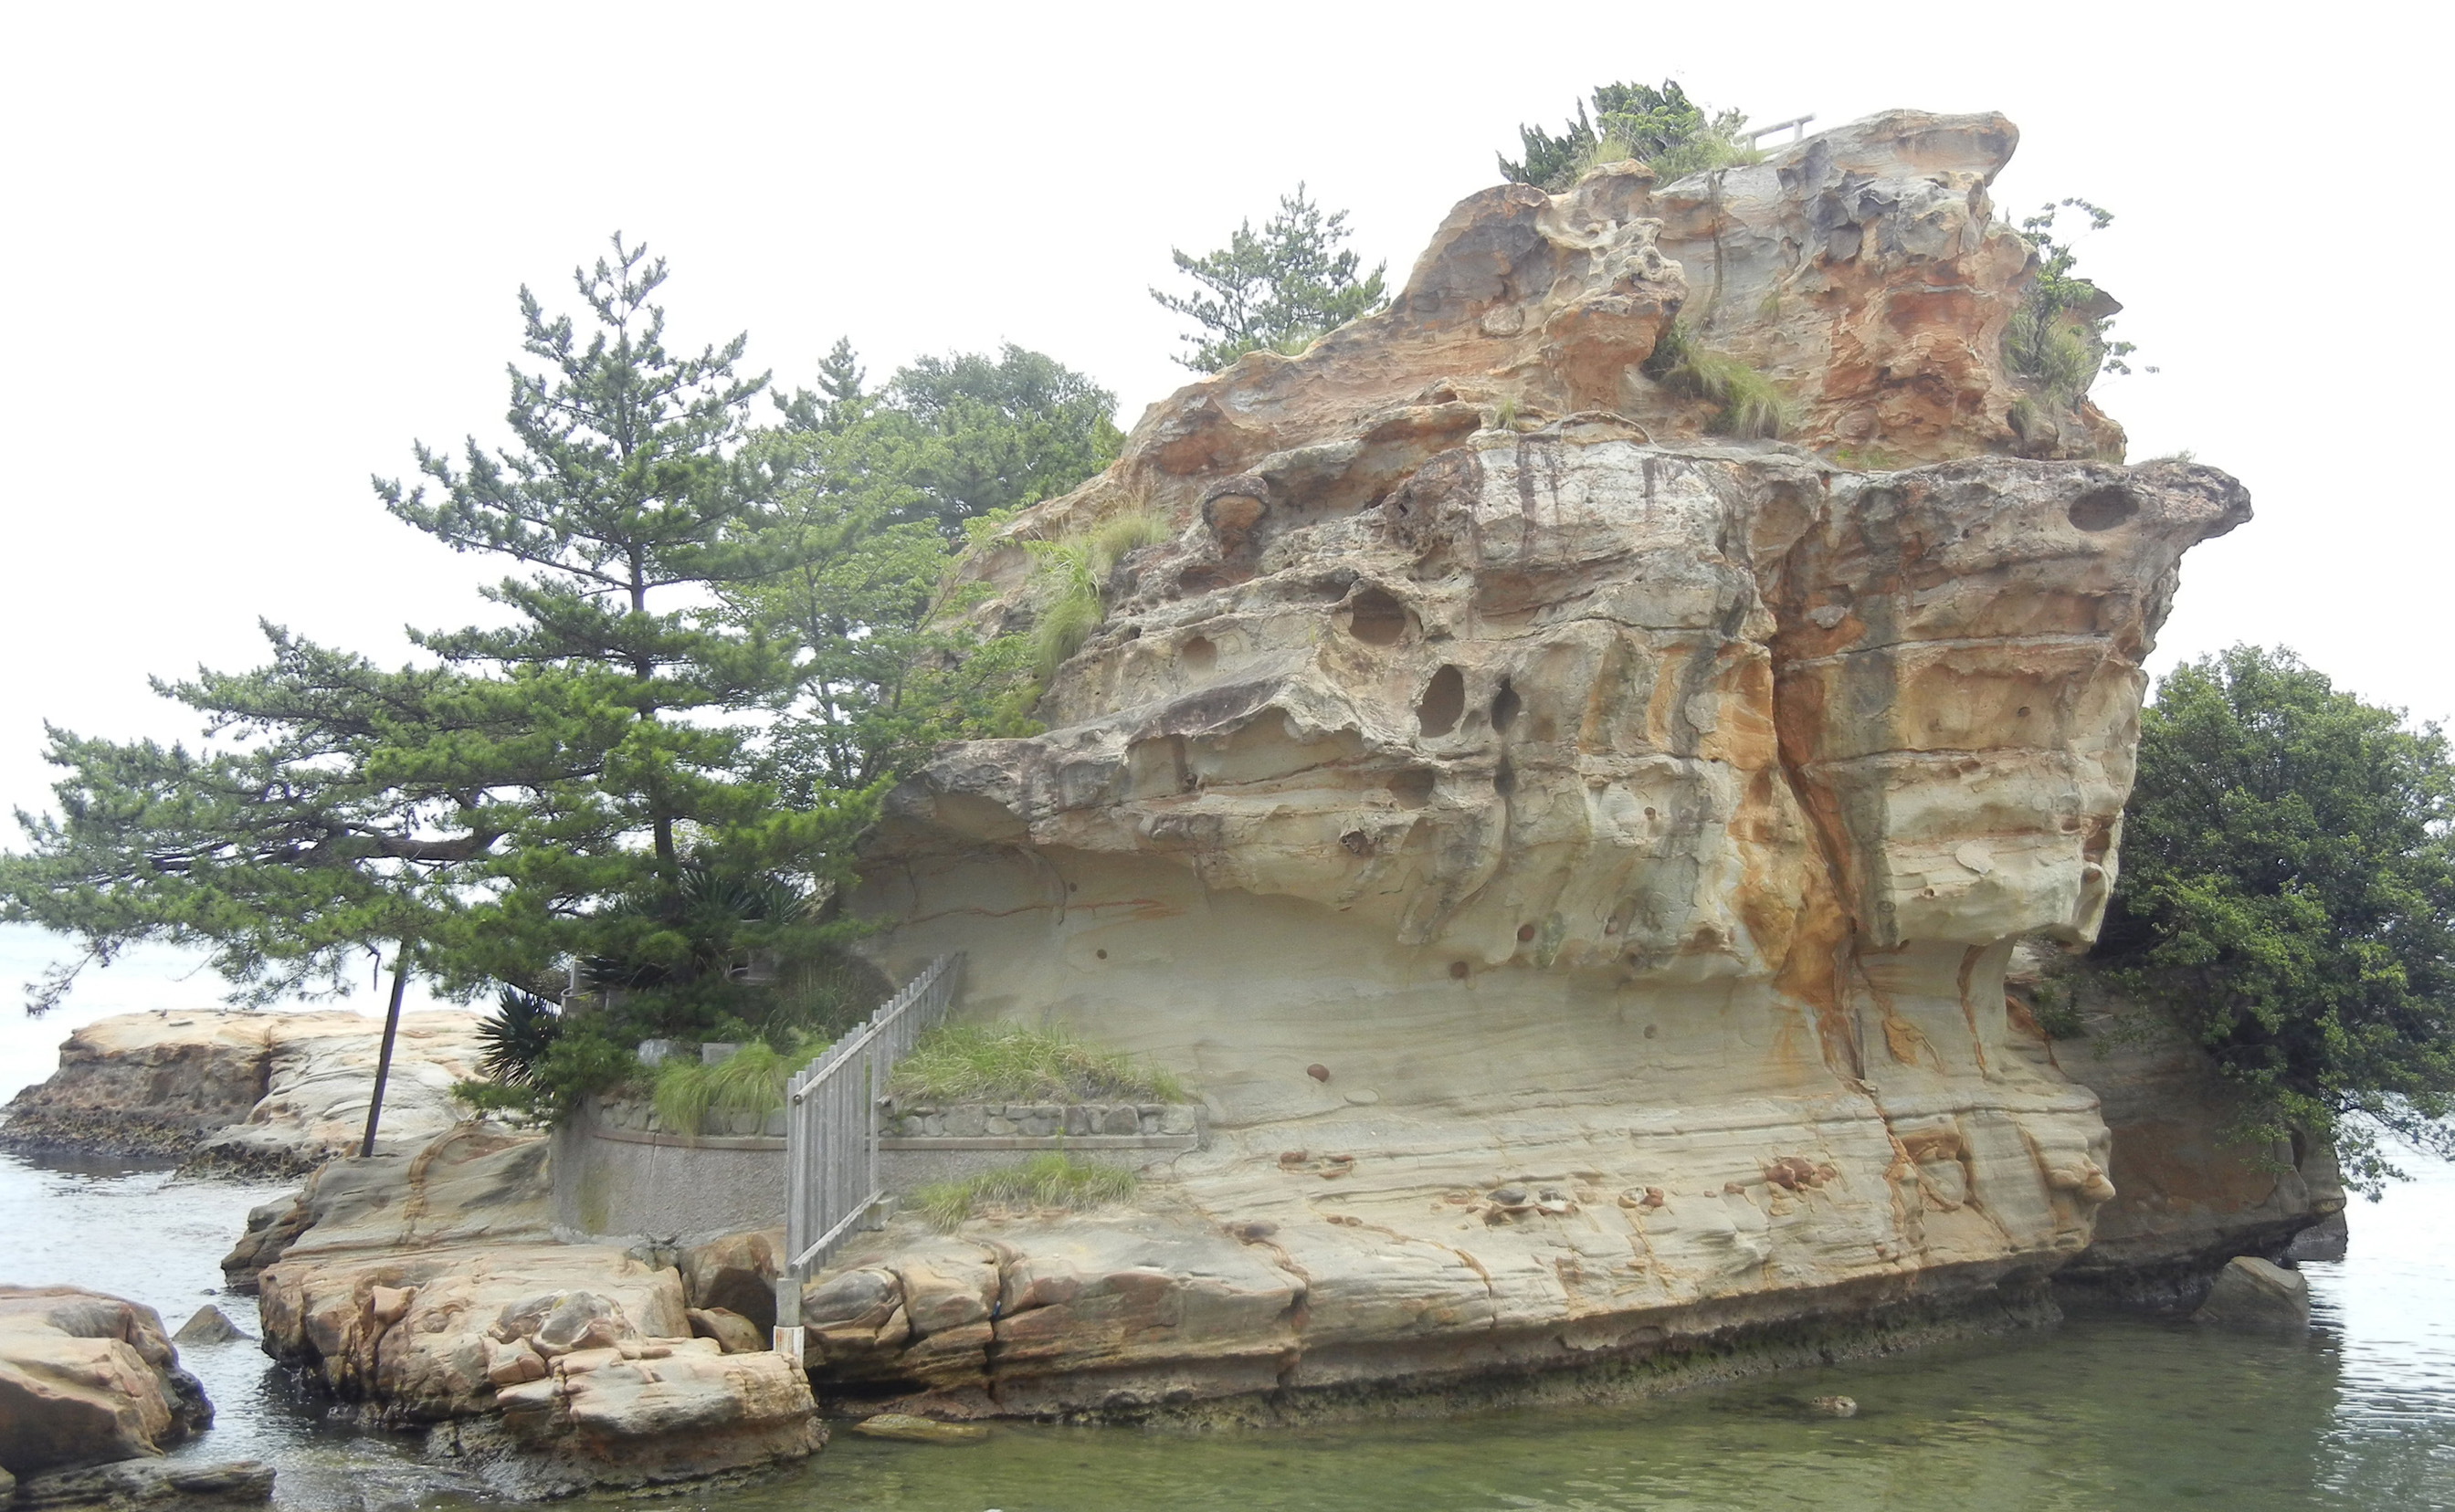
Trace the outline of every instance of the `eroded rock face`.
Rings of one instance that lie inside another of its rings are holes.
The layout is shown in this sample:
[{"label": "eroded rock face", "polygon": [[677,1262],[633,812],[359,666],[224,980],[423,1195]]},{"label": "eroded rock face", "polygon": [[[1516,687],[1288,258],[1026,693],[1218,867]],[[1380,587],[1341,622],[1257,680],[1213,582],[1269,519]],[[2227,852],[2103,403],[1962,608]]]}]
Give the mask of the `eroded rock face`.
[{"label": "eroded rock face", "polygon": [[[355,1150],[362,1136],[379,1047],[382,1020],[344,1012],[275,1013],[196,1011],[136,1013],[105,1018],[73,1032],[61,1048],[59,1069],[46,1081],[25,1089],[10,1103],[0,1144],[107,1154],[182,1157],[192,1169],[266,1176],[303,1174],[335,1155]],[[449,1095],[455,1081],[477,1076],[476,1017],[463,1012],[404,1014],[388,1081],[378,1148],[413,1150],[458,1121]]]},{"label": "eroded rock face", "polygon": [[750,1342],[751,1325],[732,1313],[693,1312],[751,1289],[742,1277],[769,1254],[763,1236],[745,1236],[692,1253],[694,1288],[680,1270],[610,1246],[556,1243],[551,1226],[547,1139],[473,1124],[460,1126],[412,1154],[334,1161],[319,1170],[294,1202],[260,1209],[225,1268],[233,1279],[254,1278],[268,1353],[311,1369],[330,1391],[391,1423],[435,1423],[499,1494],[526,1497],[707,1475],[806,1456],[822,1442],[805,1378],[784,1358],[761,1351],[728,1356],[719,1339],[692,1337],[704,1319],[736,1347]]},{"label": "eroded rock face", "polygon": [[[1252,1320],[1217,1326],[1164,1398],[1615,1358],[1713,1331],[2034,1280],[2083,1249],[2114,1187],[2097,1095],[2011,1045],[2003,971],[2017,938],[2089,939],[2112,882],[2147,655],[2187,548],[2249,517],[2241,486],[2205,467],[2017,458],[1998,338],[2027,264],[1982,192],[2013,140],[2000,119],[1895,112],[1707,183],[1655,187],[1640,167],[1600,172],[1559,197],[1504,186],[1458,207],[1391,308],[1291,358],[1258,353],[1153,407],[1110,472],[1011,528],[1048,536],[1124,510],[1154,511],[1177,533],[1125,558],[1107,586],[1111,614],[1042,699],[1045,736],[949,747],[891,796],[859,894],[894,975],[962,949],[968,1014],[1061,1022],[1186,1072],[1210,1099],[1211,1144],[1175,1162],[1167,1217],[1100,1241],[1150,1248],[1151,1296],[1257,1266]],[[1047,1411],[1096,1401],[1114,1361],[1109,1318],[1053,1303],[930,1330],[911,1312],[911,1264],[888,1250],[823,1279],[807,1319],[823,1375],[912,1381]],[[1811,415],[1798,446],[1714,444],[1638,367],[1673,312],[1789,379]],[[985,558],[991,618],[1027,607],[1020,547]],[[1836,466],[1843,443],[1934,460],[1887,473]],[[1047,1260],[1040,1235],[997,1257],[998,1290]],[[1154,1323],[1133,1371],[1167,1381],[1169,1325]]]},{"label": "eroded rock face", "polygon": [[17,1476],[156,1455],[212,1423],[212,1408],[196,1380],[182,1369],[158,1315],[148,1306],[71,1286],[28,1287],[0,1285],[0,1470]]},{"label": "eroded rock face", "polygon": [[[2186,1313],[2203,1298],[2219,1271],[2236,1255],[2279,1257],[2325,1220],[2342,1237],[2347,1198],[2331,1151],[2323,1144],[2288,1139],[2270,1145],[2242,1144],[2227,1138],[2242,1113],[2239,1093],[2201,1046],[2167,1013],[2111,995],[2084,964],[2060,961],[2049,950],[2032,943],[2016,952],[2010,978],[2015,985],[2016,1044],[2098,1095],[2113,1145],[2109,1173],[2119,1195],[2098,1211],[2091,1243],[2056,1280],[2080,1294]],[[2066,998],[2079,1036],[2048,1041],[2024,1008],[2042,982]],[[2323,1250],[2298,1258],[2341,1259]]]}]

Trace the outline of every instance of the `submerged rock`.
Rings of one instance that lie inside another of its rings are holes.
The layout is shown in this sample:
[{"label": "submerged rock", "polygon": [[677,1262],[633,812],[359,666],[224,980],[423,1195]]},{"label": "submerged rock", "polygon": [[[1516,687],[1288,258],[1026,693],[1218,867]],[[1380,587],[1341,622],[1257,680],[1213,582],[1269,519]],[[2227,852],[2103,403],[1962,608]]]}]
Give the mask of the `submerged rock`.
[{"label": "submerged rock", "polygon": [[177,1355],[153,1309],[114,1297],[72,1287],[0,1286],[0,1467],[22,1478],[37,1472],[157,1455],[212,1423],[213,1409],[196,1379],[178,1367]]},{"label": "submerged rock", "polygon": [[253,1460],[207,1463],[143,1459],[30,1477],[19,1483],[13,1512],[194,1512],[265,1505],[271,1501],[276,1473],[271,1465]]},{"label": "submerged rock", "polygon": [[864,1436],[903,1441],[948,1444],[984,1441],[989,1436],[989,1429],[980,1424],[946,1422],[904,1413],[886,1413],[871,1416],[853,1424],[852,1431]]},{"label": "submerged rock", "polygon": [[2307,1328],[2311,1316],[2308,1282],[2299,1271],[2286,1269],[2262,1259],[2247,1256],[2233,1258],[2218,1275],[2207,1298],[2193,1316],[2199,1321],[2237,1328],[2265,1330],[2298,1330]]}]

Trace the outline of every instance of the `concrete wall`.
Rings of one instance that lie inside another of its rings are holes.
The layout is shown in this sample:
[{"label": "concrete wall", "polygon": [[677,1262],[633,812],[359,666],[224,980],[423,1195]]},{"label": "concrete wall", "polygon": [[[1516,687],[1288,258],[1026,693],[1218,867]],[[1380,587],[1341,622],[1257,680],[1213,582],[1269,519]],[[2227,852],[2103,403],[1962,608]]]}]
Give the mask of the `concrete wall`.
[{"label": "concrete wall", "polygon": [[620,1125],[631,1120],[593,1103],[556,1133],[553,1158],[554,1222],[573,1235],[628,1240],[678,1238],[683,1240],[781,1225],[786,1193],[784,1139],[761,1137],[687,1137]]}]

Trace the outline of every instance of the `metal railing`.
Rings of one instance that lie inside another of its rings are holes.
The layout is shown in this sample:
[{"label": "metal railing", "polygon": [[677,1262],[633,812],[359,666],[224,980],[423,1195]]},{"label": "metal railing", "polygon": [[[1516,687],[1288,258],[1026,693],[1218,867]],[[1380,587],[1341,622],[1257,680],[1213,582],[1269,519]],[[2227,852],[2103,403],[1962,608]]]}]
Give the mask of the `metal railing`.
[{"label": "metal railing", "polygon": [[[952,998],[963,958],[956,954],[940,957],[867,1019],[792,1079],[787,1087],[787,1266],[779,1282],[780,1305],[789,1280],[797,1337],[799,1281],[815,1270],[884,1196],[879,1176],[880,1108],[892,1066],[944,1012]],[[780,1311],[779,1349],[785,1321]]]},{"label": "metal railing", "polygon": [[1744,132],[1752,145],[1763,137],[1784,130],[1793,131],[1794,142],[1803,139],[1803,127],[1816,118],[1812,112],[1794,118],[1749,130]]}]

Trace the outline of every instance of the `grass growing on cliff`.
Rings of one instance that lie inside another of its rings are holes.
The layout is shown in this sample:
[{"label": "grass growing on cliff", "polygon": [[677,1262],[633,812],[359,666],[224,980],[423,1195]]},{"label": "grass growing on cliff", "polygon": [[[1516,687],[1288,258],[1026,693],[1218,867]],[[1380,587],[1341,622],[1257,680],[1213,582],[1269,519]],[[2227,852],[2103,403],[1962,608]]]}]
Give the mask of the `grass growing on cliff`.
[{"label": "grass growing on cliff", "polygon": [[1699,344],[1682,322],[1674,319],[1663,329],[1642,371],[1673,392],[1716,404],[1720,408],[1710,427],[1720,433],[1742,438],[1776,438],[1796,423],[1796,406],[1773,381],[1736,358]]},{"label": "grass growing on cliff", "polygon": [[1140,1177],[1131,1168],[1077,1160],[1063,1152],[1054,1151],[1036,1156],[1022,1165],[986,1172],[963,1179],[927,1183],[915,1191],[912,1201],[924,1219],[941,1231],[950,1231],[983,1208],[1081,1209],[1129,1200],[1138,1188]]},{"label": "grass growing on cliff", "polygon": [[1164,542],[1171,534],[1167,521],[1157,514],[1138,512],[1114,515],[1088,530],[1053,541],[1025,541],[1035,561],[1034,591],[1040,602],[1033,635],[1034,670],[1044,689],[1053,679],[1058,667],[1076,654],[1106,617],[1105,585],[1119,559],[1137,547]]},{"label": "grass growing on cliff", "polygon": [[899,1096],[941,1101],[1081,1100],[1187,1101],[1191,1096],[1180,1078],[1122,1052],[1085,1044],[1060,1032],[1015,1025],[945,1025],[925,1033],[894,1071],[890,1088]]},{"label": "grass growing on cliff", "polygon": [[690,1136],[707,1132],[715,1116],[744,1114],[761,1118],[783,1106],[788,1079],[825,1048],[824,1042],[814,1042],[787,1055],[757,1041],[745,1044],[730,1058],[712,1065],[694,1058],[672,1058],[657,1068],[652,1101],[666,1130]]}]

